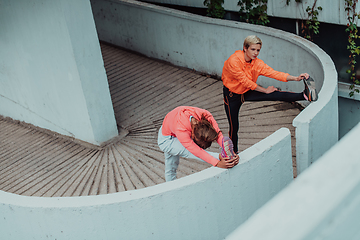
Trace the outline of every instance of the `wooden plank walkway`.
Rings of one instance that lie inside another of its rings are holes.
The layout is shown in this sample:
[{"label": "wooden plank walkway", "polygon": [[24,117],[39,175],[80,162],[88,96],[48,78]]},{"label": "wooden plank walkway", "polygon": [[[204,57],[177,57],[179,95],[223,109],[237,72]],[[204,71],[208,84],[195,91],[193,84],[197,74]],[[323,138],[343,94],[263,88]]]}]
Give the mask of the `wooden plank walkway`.
[{"label": "wooden plank walkway", "polygon": [[[157,132],[166,113],[180,105],[196,106],[210,110],[223,132],[227,135],[228,129],[226,117],[223,106],[222,82],[195,72],[141,56],[101,42],[101,48],[117,123],[119,130],[119,136],[105,146],[97,147],[83,144],[75,140],[23,123],[0,117],[0,190],[22,195],[52,197],[98,195],[143,188],[164,182],[164,157],[157,145]],[[263,139],[281,127],[290,128],[292,135],[292,145],[295,146],[294,129],[291,124],[293,119],[300,111],[294,104],[279,102],[256,102],[254,103],[245,103],[241,109],[239,150],[243,150]],[[181,158],[178,174],[178,179],[210,167],[207,163]],[[209,150],[219,152],[219,145],[215,142]],[[293,162],[295,162],[295,153],[293,149]]]}]

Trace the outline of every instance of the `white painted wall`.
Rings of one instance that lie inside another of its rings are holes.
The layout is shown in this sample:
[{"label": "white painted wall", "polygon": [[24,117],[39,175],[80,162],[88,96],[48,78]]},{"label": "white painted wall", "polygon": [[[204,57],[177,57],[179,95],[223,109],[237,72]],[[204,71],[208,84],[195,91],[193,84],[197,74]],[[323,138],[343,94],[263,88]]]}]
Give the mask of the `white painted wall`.
[{"label": "white painted wall", "polygon": [[337,144],[279,194],[261,208],[247,221],[225,239],[230,240],[240,239],[255,240],[262,239],[293,240],[307,240],[318,239],[335,240],[340,239],[353,240],[360,239],[360,223],[359,219],[360,209],[360,158],[357,150],[360,131],[360,123],[353,130],[342,138],[341,141]]},{"label": "white painted wall", "polygon": [[[107,42],[144,54],[149,57],[167,61],[176,65],[215,75],[221,76],[222,69],[224,61],[233,53],[242,47],[245,37],[252,34],[258,35],[264,41],[259,57],[274,69],[296,75],[307,71],[315,79],[317,88],[320,92],[318,101],[311,104],[292,122],[296,128],[298,172],[299,174],[338,141],[338,115],[333,113],[338,113],[337,92],[337,73],[330,57],[316,45],[309,41],[290,33],[262,26],[199,16],[197,15],[130,0],[121,1],[107,0],[92,0],[92,5],[99,38]],[[285,83],[262,77],[258,82],[264,86],[273,85],[282,89],[297,92],[303,91],[304,87],[303,82],[295,82]]]},{"label": "white painted wall", "polygon": [[16,1],[6,0],[0,0],[0,114],[18,120],[22,121],[97,145],[117,135],[117,129],[105,71],[103,63],[89,0],[73,1],[67,0],[61,1],[20,0]]},{"label": "white painted wall", "polygon": [[[267,6],[268,8],[267,13],[269,16],[285,18],[296,19],[307,19],[308,17],[306,10],[308,6],[312,7],[315,0],[304,0],[300,3],[295,2],[295,0],[290,1],[289,5],[286,5],[286,0],[268,0]],[[347,18],[345,10],[345,0],[317,0],[316,7],[320,6],[324,9],[319,12],[318,18],[320,22],[332,23],[334,24],[347,25]],[[147,2],[158,3],[170,4],[184,6],[201,8],[205,8],[202,0],[146,0]],[[238,12],[241,8],[237,5],[239,0],[225,0],[223,6],[225,10],[229,11]],[[360,9],[359,3],[357,6],[357,13]]]},{"label": "white painted wall", "polygon": [[239,165],[229,170],[212,167],[201,172],[173,181],[142,189],[112,194],[95,196],[56,198],[26,197],[0,191],[0,239],[13,240],[25,239],[90,240],[145,239],[149,240],[170,239],[178,240],[189,239],[200,239],[215,240],[222,239],[244,222],[259,208],[291,182],[293,178],[290,130],[282,128],[267,138],[241,153]]},{"label": "white painted wall", "polygon": [[[353,97],[349,96],[350,89],[349,88],[350,84],[342,83],[338,83],[339,89],[339,137],[341,138],[345,135],[355,126],[360,122],[360,94],[355,92]],[[357,86],[354,87],[359,90],[360,88]]]}]

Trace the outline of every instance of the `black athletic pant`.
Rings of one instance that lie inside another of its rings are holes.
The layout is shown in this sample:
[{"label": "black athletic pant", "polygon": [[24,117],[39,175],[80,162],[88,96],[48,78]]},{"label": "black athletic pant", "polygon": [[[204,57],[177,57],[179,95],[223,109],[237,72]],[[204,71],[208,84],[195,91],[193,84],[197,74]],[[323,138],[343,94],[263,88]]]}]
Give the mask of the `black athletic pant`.
[{"label": "black athletic pant", "polygon": [[233,142],[234,146],[234,151],[238,153],[238,135],[237,135],[239,128],[239,113],[241,105],[246,101],[278,101],[293,102],[301,100],[305,100],[303,93],[297,93],[282,91],[276,91],[272,93],[268,94],[252,90],[250,90],[243,94],[238,94],[230,92],[228,88],[224,86],[223,88],[224,104],[225,110],[227,117],[229,125],[229,136]]}]

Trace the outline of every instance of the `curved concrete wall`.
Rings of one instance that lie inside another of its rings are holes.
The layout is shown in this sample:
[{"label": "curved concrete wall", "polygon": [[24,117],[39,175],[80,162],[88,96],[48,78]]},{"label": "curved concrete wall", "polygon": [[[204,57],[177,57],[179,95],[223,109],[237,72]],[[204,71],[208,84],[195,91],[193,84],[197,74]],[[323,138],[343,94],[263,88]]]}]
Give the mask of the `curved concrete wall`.
[{"label": "curved concrete wall", "polygon": [[118,133],[107,80],[89,0],[71,1],[67,0],[63,1],[20,0],[18,1],[2,0],[0,6],[0,114],[18,120],[65,135],[98,145],[116,136]]},{"label": "curved concrete wall", "polygon": [[359,155],[357,150],[360,131],[360,123],[353,130],[346,135],[330,150],[325,154],[310,168],[302,174],[280,193],[256,212],[240,227],[226,238],[227,240],[244,239],[250,240],[267,239],[275,239],[280,240],[284,239],[299,240],[325,239],[330,240],[342,239],[353,240],[360,239],[360,224],[359,220],[360,206],[360,166]]},{"label": "curved concrete wall", "polygon": [[338,140],[339,119],[338,114],[338,97],[337,76],[335,68],[331,60],[327,55],[319,54],[319,58],[324,57],[322,63],[322,67],[325,80],[319,94],[319,98],[317,102],[311,104],[294,119],[293,124],[296,128],[296,153],[297,169],[298,175],[307,168],[335,144]]},{"label": "curved concrete wall", "polygon": [[283,128],[240,154],[240,165],[228,170],[213,167],[192,175],[177,180],[138,190],[105,195],[81,197],[59,198],[45,198],[21,196],[0,191],[0,238],[8,240],[29,239],[56,239],[73,240],[83,239],[92,240],[105,239],[109,240],[116,239],[157,239],[212,239],[216,240],[224,238],[237,227],[248,219],[253,213],[292,181],[293,177],[292,168],[291,137],[288,129]]},{"label": "curved concrete wall", "polygon": [[[337,88],[337,75],[334,64],[328,55],[313,43],[295,35],[282,31],[262,26],[204,17],[179,11],[130,0],[119,1],[107,0],[92,0],[93,11],[99,38],[104,41],[144,54],[149,57],[167,61],[173,64],[220,76],[224,61],[237,50],[242,48],[244,38],[249,35],[256,34],[263,40],[263,46],[259,56],[274,69],[296,75],[307,71],[316,81],[317,88],[320,92],[318,101],[311,104],[295,119],[293,124],[296,128],[298,169],[300,173],[338,141],[338,119]],[[302,82],[295,82],[285,83],[262,77],[258,81],[264,86],[273,85],[282,89],[298,92],[303,91],[304,87]]]},{"label": "curved concrete wall", "polygon": [[[339,92],[339,137],[340,139],[345,135],[355,126],[360,122],[360,94],[355,93],[353,97],[349,97],[350,88],[350,84],[344,83],[340,83],[338,84]],[[359,87],[355,86],[355,88],[359,90]]]},{"label": "curved concrete wall", "polygon": [[[223,239],[238,226],[246,221],[253,213],[292,181],[292,168],[290,134],[287,129],[281,129],[262,141],[241,153],[241,163],[233,169],[228,170],[212,168],[178,180],[139,190],[107,195],[69,198],[43,198],[20,196],[0,191],[0,239],[102,239]],[[318,80],[318,87],[322,89],[320,93],[321,100],[307,107],[297,119],[298,124],[306,126],[301,132],[309,139],[313,138],[311,129],[321,128],[332,109],[337,112],[334,100],[336,89],[330,76],[336,76],[326,54],[319,56],[319,49],[314,45],[304,40],[283,32],[257,26],[204,18],[171,10],[167,10],[132,1],[94,1],[93,6],[101,39],[142,53],[201,71],[220,75],[223,61],[242,45],[243,37],[256,32],[265,42],[261,57],[276,69],[284,71],[291,69],[291,74],[299,74],[304,69]],[[322,133],[322,141],[331,143],[337,128],[337,124],[332,131]],[[301,84],[282,85],[282,89],[302,90]],[[274,84],[272,80],[261,78],[262,84]],[[314,144],[307,140],[306,145]]]}]

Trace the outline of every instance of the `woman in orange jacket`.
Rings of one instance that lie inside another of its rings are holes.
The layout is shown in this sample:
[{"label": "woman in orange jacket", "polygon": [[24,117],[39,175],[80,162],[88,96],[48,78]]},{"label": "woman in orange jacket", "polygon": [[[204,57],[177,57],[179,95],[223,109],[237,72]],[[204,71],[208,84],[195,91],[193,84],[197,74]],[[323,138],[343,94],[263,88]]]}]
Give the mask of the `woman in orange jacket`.
[{"label": "woman in orange jacket", "polygon": [[[303,100],[316,101],[317,97],[317,93],[315,87],[314,82],[307,73],[303,73],[298,76],[291,76],[290,74],[277,71],[274,70],[263,62],[262,60],[257,58],[260,52],[262,45],[262,41],[256,35],[250,35],[244,41],[243,50],[238,50],[225,61],[222,73],[224,104],[229,124],[229,134],[234,146],[234,151],[238,153],[238,138],[237,134],[239,127],[239,113],[242,103],[246,101],[282,101],[291,102]],[[276,79],[283,82],[304,80],[305,85],[305,89],[303,92],[299,93],[280,91],[272,85],[264,89],[256,83],[257,79],[260,75]]]}]

